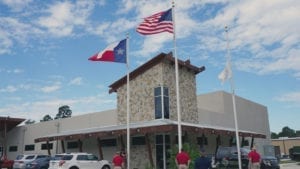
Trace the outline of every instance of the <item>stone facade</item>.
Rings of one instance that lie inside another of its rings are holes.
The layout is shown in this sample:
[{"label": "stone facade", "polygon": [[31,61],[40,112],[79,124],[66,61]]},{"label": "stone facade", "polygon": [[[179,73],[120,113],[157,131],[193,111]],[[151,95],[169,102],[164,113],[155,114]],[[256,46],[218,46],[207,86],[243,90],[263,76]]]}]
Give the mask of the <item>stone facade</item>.
[{"label": "stone facade", "polygon": [[[170,119],[177,121],[176,87],[175,78],[175,71],[174,64],[171,64],[169,61],[165,60],[146,71],[130,81],[130,122],[150,121],[155,119],[154,112],[155,105],[154,104],[154,88],[162,85],[169,89],[169,101]],[[182,121],[187,122],[195,123],[198,118],[197,110],[196,91],[196,84],[195,75],[193,71],[189,71],[185,68],[181,67],[178,72],[179,72],[179,84],[180,101],[181,113]],[[127,99],[127,86],[126,84],[117,89],[117,101],[118,123],[122,124],[126,123]]]}]

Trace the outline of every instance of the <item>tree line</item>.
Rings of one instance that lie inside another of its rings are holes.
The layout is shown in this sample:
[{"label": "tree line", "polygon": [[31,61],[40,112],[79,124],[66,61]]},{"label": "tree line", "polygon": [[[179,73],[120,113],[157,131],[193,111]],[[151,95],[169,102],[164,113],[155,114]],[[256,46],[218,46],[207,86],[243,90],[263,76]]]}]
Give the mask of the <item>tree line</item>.
[{"label": "tree line", "polygon": [[300,130],[296,130],[292,129],[287,126],[286,126],[284,127],[283,127],[281,132],[277,133],[273,132],[271,132],[271,139],[277,139],[281,137],[287,137],[291,138],[296,137],[300,137]]},{"label": "tree line", "polygon": [[[58,109],[58,112],[54,118],[53,118],[48,114],[43,117],[40,121],[41,122],[49,121],[62,118],[67,118],[71,117],[72,113],[72,111],[68,105],[62,105],[64,106],[60,106]],[[29,119],[25,121],[25,124],[32,124],[36,122],[35,120]]]}]

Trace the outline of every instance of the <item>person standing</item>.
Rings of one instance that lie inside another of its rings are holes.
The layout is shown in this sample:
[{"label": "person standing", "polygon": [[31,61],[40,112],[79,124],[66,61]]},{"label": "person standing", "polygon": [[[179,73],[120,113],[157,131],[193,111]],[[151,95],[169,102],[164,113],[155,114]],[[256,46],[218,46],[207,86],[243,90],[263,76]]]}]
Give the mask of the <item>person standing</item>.
[{"label": "person standing", "polygon": [[113,169],[122,169],[124,166],[124,161],[123,157],[122,157],[120,152],[116,152],[116,154],[114,156],[112,161],[113,165]]},{"label": "person standing", "polygon": [[249,163],[249,169],[260,169],[260,163],[261,159],[260,154],[256,151],[256,147],[254,147],[256,146],[252,147],[252,149],[249,153],[248,155]]},{"label": "person standing", "polygon": [[123,158],[124,166],[123,168],[126,169],[127,167],[127,156],[125,150],[122,150],[121,153],[121,157]]},{"label": "person standing", "polygon": [[189,156],[187,152],[184,151],[184,149],[180,149],[182,150],[176,155],[176,161],[175,159],[176,164],[178,167],[178,169],[188,169],[189,167],[189,165],[191,161]]},{"label": "person standing", "polygon": [[194,167],[194,169],[207,169],[211,168],[211,164],[212,162],[210,158],[206,157],[205,152],[205,150],[203,149],[201,149],[199,155],[200,153],[199,158],[198,156],[195,160]]}]

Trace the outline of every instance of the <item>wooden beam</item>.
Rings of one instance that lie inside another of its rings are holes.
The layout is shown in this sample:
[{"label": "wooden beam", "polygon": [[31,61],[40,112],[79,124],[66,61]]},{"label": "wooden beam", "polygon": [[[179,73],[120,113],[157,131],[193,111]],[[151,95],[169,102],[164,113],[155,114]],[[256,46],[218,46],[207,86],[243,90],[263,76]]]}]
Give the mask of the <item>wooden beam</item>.
[{"label": "wooden beam", "polygon": [[67,152],[65,150],[64,140],[61,140],[61,144],[62,152],[63,153]]},{"label": "wooden beam", "polygon": [[125,151],[125,144],[124,140],[123,135],[121,135],[119,136],[121,145],[121,151]]},{"label": "wooden beam", "polygon": [[50,146],[49,145],[49,141],[46,141],[46,145],[48,153],[48,155],[52,156],[51,155]]},{"label": "wooden beam", "polygon": [[99,156],[101,160],[104,159],[102,147],[101,143],[101,139],[99,137],[97,138],[98,148]]},{"label": "wooden beam", "polygon": [[154,162],[152,152],[151,143],[148,132],[146,135],[145,133],[146,146],[147,144],[148,155],[151,167],[154,168]]},{"label": "wooden beam", "polygon": [[81,140],[79,138],[78,140],[78,144],[79,152],[83,152],[83,147],[82,149],[83,145],[83,144]]}]

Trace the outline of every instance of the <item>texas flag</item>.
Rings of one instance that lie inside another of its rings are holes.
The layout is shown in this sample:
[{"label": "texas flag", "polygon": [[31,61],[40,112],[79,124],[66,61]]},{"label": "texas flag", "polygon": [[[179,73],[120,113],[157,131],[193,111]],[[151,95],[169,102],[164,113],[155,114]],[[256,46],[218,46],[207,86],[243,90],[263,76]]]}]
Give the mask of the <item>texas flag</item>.
[{"label": "texas flag", "polygon": [[89,58],[89,60],[94,61],[104,61],[113,62],[126,63],[126,40],[128,39],[124,39],[119,42],[111,44],[108,46],[102,51],[96,54]]}]

